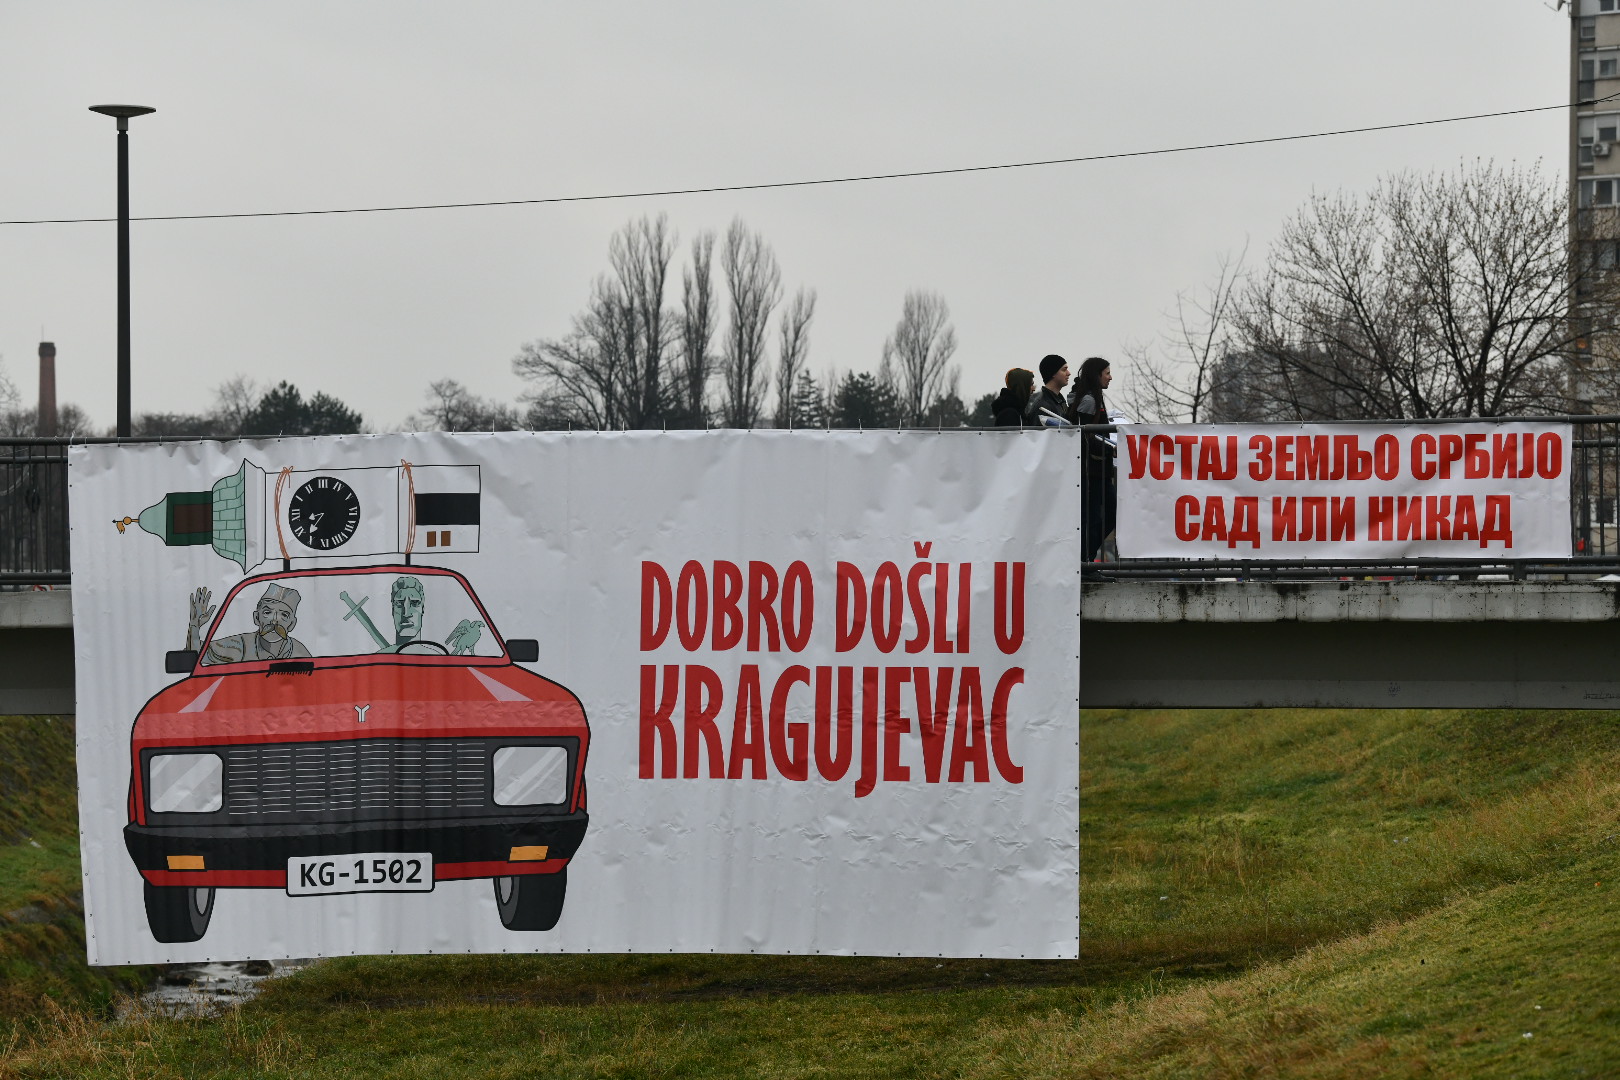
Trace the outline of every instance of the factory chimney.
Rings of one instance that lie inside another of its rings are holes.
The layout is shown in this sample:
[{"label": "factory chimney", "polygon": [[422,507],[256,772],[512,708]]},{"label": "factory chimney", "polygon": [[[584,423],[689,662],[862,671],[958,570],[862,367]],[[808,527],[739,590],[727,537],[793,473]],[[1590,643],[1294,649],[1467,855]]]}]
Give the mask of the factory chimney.
[{"label": "factory chimney", "polygon": [[37,433],[40,437],[54,437],[57,433],[57,413],[55,367],[56,346],[51,342],[41,342],[38,347],[39,365],[39,389]]}]

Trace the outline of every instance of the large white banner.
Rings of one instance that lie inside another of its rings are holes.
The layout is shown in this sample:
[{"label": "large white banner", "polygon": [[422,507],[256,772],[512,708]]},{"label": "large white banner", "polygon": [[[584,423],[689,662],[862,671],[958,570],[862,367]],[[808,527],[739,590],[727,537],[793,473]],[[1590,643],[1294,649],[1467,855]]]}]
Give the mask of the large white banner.
[{"label": "large white banner", "polygon": [[1125,558],[1207,559],[1367,560],[1423,557],[1469,559],[1562,558],[1571,554],[1570,495],[1571,428],[1568,424],[1480,423],[1439,425],[1132,425],[1120,428],[1117,545]]},{"label": "large white banner", "polygon": [[956,433],[704,433],[401,435],[73,448],[70,455],[82,844],[89,960],[93,965],[374,953],[569,951],[677,951],[1075,957],[1078,949],[1077,523],[1073,447],[1067,438]]}]

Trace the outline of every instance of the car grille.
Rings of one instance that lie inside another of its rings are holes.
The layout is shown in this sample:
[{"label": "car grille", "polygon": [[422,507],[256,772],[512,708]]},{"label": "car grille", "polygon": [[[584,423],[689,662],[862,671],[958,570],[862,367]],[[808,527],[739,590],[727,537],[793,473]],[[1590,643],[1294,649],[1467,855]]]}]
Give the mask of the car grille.
[{"label": "car grille", "polygon": [[490,802],[490,745],[484,741],[408,739],[231,747],[223,752],[225,808],[228,816],[266,816],[351,811],[443,811],[486,807]]}]

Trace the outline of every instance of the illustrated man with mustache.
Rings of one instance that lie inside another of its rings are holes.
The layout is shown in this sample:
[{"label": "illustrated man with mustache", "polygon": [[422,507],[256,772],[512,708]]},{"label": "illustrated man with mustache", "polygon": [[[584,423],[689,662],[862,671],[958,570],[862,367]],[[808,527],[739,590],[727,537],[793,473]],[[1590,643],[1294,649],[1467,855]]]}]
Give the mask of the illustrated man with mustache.
[{"label": "illustrated man with mustache", "polygon": [[[297,621],[297,610],[301,597],[297,590],[270,583],[254,609],[252,618],[257,629],[253,632],[217,637],[211,641],[201,661],[204,665],[263,660],[280,660],[311,657],[309,650],[290,635]],[[192,597],[186,649],[197,649],[203,629],[216,609],[209,605],[210,591],[200,587]]]}]

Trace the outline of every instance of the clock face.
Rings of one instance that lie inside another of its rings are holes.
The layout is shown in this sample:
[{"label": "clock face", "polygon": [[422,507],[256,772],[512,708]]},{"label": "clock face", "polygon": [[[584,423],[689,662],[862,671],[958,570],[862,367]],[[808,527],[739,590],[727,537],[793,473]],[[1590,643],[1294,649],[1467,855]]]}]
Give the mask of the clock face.
[{"label": "clock face", "polygon": [[340,547],[354,535],[360,519],[359,497],[348,484],[338,478],[322,476],[309,480],[296,490],[289,503],[288,517],[294,536],[307,547],[324,550]]}]

